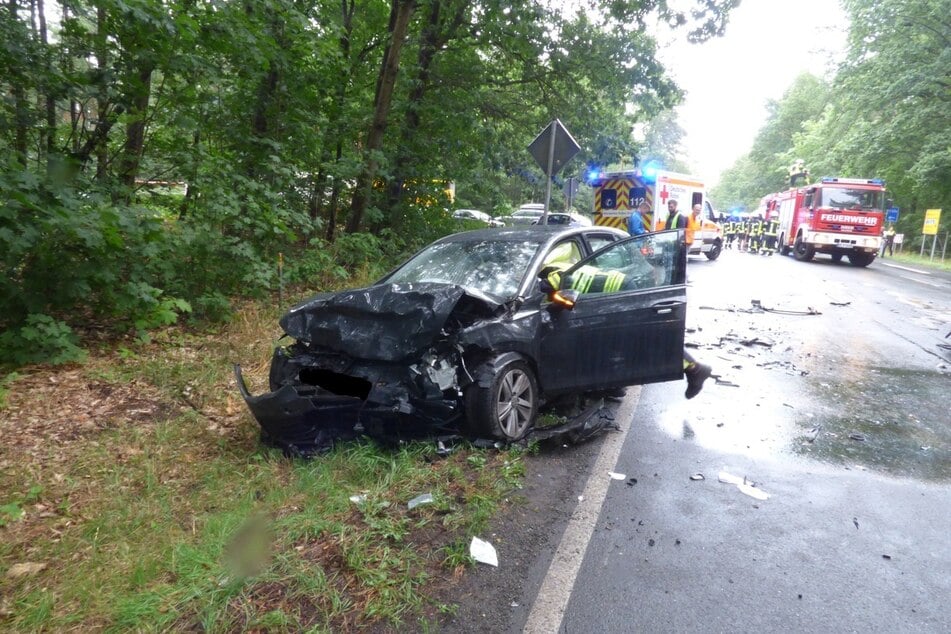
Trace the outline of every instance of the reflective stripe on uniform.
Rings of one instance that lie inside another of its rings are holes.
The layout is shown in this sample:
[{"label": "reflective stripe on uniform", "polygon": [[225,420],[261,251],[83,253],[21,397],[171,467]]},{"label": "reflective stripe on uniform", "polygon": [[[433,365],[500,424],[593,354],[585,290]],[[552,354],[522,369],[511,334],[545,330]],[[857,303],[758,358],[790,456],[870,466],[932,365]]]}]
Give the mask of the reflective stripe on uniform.
[{"label": "reflective stripe on uniform", "polygon": [[617,271],[611,271],[607,273],[604,288],[604,292],[615,292],[619,291],[625,277],[624,274]]},{"label": "reflective stripe on uniform", "polygon": [[587,267],[583,267],[574,272],[572,279],[572,288],[583,294],[588,292],[595,278],[595,274]]}]

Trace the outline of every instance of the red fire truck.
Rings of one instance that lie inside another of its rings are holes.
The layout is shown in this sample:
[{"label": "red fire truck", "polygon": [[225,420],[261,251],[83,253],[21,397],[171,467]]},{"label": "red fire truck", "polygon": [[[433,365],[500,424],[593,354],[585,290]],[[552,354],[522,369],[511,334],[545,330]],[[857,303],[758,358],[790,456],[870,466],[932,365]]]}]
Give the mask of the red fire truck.
[{"label": "red fire truck", "polygon": [[791,251],[797,260],[810,261],[816,253],[829,254],[836,263],[845,255],[853,266],[867,267],[875,258],[881,246],[884,221],[885,185],[882,179],[867,179],[824,178],[818,183],[805,187],[794,188],[768,196],[764,200],[767,217],[779,212],[779,246],[781,254],[788,255]]}]

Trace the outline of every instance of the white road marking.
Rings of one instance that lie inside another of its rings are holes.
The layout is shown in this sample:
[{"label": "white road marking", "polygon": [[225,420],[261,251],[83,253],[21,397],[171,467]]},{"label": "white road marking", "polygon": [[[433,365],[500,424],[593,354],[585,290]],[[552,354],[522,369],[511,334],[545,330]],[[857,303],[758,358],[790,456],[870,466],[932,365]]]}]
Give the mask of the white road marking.
[{"label": "white road marking", "polygon": [[621,449],[628,433],[641,391],[641,387],[630,387],[615,413],[615,419],[621,426],[621,432],[609,433],[605,436],[601,450],[584,490],[566,528],[545,578],[542,583],[523,631],[528,634],[548,634],[559,631],[572,589],[601,510],[608,488],[614,480],[604,475],[614,469]]},{"label": "white road marking", "polygon": [[931,272],[919,270],[895,264],[887,263],[880,260],[879,259],[879,263],[887,267],[894,268],[918,274],[925,275],[931,275]]}]

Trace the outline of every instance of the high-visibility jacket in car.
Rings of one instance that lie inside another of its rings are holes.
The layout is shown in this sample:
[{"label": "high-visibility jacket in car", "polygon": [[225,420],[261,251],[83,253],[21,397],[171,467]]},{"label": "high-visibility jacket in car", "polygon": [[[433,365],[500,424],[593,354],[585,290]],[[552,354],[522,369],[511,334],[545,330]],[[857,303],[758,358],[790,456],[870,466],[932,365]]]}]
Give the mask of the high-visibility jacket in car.
[{"label": "high-visibility jacket in car", "polygon": [[[605,271],[593,266],[585,265],[575,270],[569,278],[570,285],[566,287],[584,294],[589,293],[608,293],[620,291],[626,276],[621,272],[613,270]],[[548,282],[555,288],[559,288],[563,277],[563,270],[556,269],[547,275]]]}]

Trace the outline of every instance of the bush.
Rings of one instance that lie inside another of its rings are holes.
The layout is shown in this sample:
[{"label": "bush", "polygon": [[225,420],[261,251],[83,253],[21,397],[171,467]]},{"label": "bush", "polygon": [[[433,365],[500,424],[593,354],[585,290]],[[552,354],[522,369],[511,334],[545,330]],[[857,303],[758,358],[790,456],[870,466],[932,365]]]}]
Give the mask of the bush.
[{"label": "bush", "polygon": [[0,358],[5,364],[22,365],[38,363],[57,364],[79,361],[85,358],[85,353],[79,346],[79,339],[68,325],[45,314],[30,314],[23,325],[0,334]]}]

